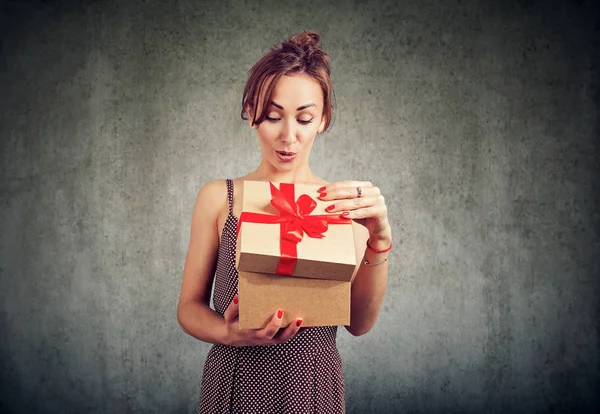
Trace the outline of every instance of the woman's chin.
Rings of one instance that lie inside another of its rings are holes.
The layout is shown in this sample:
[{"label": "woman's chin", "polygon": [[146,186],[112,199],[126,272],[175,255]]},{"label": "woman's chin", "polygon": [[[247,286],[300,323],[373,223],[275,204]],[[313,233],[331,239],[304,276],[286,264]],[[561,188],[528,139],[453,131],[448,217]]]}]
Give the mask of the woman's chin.
[{"label": "woman's chin", "polygon": [[279,163],[275,165],[275,167],[276,169],[281,172],[289,172],[294,170],[295,169],[295,165],[291,163],[283,164]]}]

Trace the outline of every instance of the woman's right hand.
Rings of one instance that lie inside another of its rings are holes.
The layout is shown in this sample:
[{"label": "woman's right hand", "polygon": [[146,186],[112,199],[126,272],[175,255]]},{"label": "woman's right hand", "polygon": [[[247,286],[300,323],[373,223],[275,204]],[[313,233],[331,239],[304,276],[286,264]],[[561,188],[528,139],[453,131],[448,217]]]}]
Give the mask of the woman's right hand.
[{"label": "woman's right hand", "polygon": [[[267,326],[261,329],[251,329],[239,330],[239,308],[238,297],[236,295],[224,314],[227,331],[227,345],[238,347],[247,346],[262,346],[279,344],[287,341],[296,335],[301,330],[302,319],[298,318],[286,327],[282,327],[282,323],[283,311],[279,311],[274,314]],[[281,327],[285,329],[280,331]]]}]

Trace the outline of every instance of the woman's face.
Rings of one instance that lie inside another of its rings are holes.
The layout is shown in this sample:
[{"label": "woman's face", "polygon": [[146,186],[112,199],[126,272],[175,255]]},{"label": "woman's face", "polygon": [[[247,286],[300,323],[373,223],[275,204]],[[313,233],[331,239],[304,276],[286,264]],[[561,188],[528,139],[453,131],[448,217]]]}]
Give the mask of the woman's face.
[{"label": "woman's face", "polygon": [[[272,101],[266,103],[267,117],[260,125],[252,127],[257,129],[259,143],[262,153],[263,161],[267,162],[280,171],[291,171],[299,165],[307,164],[311,148],[317,132],[323,132],[326,120],[322,118],[323,108],[323,93],[319,84],[306,74],[290,76],[282,76],[276,85],[272,97]],[[250,117],[250,125],[253,117]]]}]

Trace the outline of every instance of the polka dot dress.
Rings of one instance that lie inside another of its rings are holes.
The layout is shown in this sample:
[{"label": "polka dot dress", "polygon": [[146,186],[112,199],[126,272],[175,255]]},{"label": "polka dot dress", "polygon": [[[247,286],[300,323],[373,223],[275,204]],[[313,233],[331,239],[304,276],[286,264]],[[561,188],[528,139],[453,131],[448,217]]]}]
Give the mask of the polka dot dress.
[{"label": "polka dot dress", "polygon": [[[211,347],[205,363],[197,413],[345,413],[344,379],[341,359],[336,346],[337,326],[309,328],[285,343],[271,346],[233,347],[216,344]],[[233,214],[233,180],[227,179],[229,214],[225,223],[219,248],[213,296],[214,308],[222,316],[237,292],[238,274],[235,265],[236,236],[237,218]]]}]

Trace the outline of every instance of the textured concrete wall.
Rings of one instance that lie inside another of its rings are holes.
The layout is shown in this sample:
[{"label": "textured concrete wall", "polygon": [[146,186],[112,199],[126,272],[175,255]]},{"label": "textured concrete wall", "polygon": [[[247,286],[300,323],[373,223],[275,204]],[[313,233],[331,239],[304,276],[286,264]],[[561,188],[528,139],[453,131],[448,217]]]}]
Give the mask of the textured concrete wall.
[{"label": "textured concrete wall", "polygon": [[211,179],[239,176],[256,167],[260,156],[254,133],[238,116],[247,69],[272,45],[303,29],[317,29],[332,56],[337,108],[332,130],[316,141],[311,162],[316,173],[332,180],[366,178],[380,186],[388,201],[396,245],[391,257],[389,288],[377,326],[360,339],[340,331],[339,348],[344,358],[349,412],[595,412],[600,408],[598,338],[599,215],[598,18],[592,1],[453,1],[323,2],[199,2],[189,1],[4,1],[1,6],[0,101],[0,411],[10,413],[192,413],[197,400],[203,362],[209,347],[181,332],[175,313],[188,240],[191,211],[199,187]]}]

